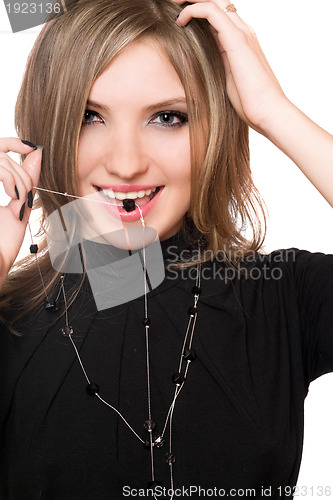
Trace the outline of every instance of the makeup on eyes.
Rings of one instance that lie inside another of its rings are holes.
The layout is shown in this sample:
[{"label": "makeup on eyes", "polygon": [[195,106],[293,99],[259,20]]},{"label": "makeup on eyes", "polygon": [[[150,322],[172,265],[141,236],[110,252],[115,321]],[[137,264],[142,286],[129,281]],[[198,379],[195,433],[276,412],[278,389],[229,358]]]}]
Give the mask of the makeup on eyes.
[{"label": "makeup on eyes", "polygon": [[[163,128],[176,128],[180,127],[184,125],[188,122],[188,117],[187,113],[181,111],[173,110],[166,110],[164,111],[160,111],[156,113],[149,119],[148,124],[152,123],[152,121],[159,117],[168,118],[175,118],[179,120],[178,122],[174,123],[155,123]],[[84,115],[83,121],[82,122],[82,126],[92,125],[99,123],[104,123],[104,120],[100,114],[94,110],[86,109]],[[101,121],[85,121],[86,115],[89,115],[97,118]]]}]

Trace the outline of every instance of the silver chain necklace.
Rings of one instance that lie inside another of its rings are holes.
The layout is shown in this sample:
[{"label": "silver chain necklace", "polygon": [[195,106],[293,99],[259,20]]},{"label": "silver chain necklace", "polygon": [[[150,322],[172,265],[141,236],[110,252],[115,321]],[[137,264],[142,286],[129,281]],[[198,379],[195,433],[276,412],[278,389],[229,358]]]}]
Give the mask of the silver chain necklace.
[{"label": "silver chain necklace", "polygon": [[[168,451],[165,455],[166,462],[169,466],[170,472],[170,486],[172,494],[170,500],[174,497],[173,466],[176,460],[172,447],[172,433],[173,417],[176,401],[185,384],[191,362],[195,359],[196,355],[192,346],[197,316],[197,306],[201,290],[200,287],[200,264],[197,264],[197,272],[196,283],[192,290],[194,300],[193,305],[188,311],[189,317],[179,361],[178,370],[172,377],[172,381],[175,385],[175,390],[174,395],[166,416],[162,433],[153,438],[153,430],[155,427],[155,423],[152,417],[151,398],[150,367],[150,358],[149,339],[150,319],[148,316],[147,297],[145,293],[145,316],[142,322],[145,329],[146,361],[147,383],[148,419],[144,422],[144,426],[148,433],[148,440],[143,439],[133,428],[119,410],[101,397],[99,386],[90,380],[72,336],[74,332],[73,328],[69,323],[67,311],[67,304],[64,286],[64,276],[61,276],[61,288],[64,299],[66,314],[65,312],[66,325],[62,329],[62,334],[70,339],[85,378],[87,382],[87,391],[91,396],[95,396],[104,404],[114,411],[122,420],[140,442],[150,449],[151,465],[151,480],[147,486],[154,491],[156,487],[161,485],[155,477],[154,447],[161,448],[165,443],[165,435],[169,423],[169,444]],[[155,492],[153,495],[155,499],[157,498]]]},{"label": "silver chain necklace", "polygon": [[[185,383],[191,362],[197,357],[192,345],[197,317],[197,306],[201,290],[201,263],[197,263],[197,269],[195,285],[192,289],[193,299],[193,304],[188,310],[189,318],[179,359],[178,370],[171,378],[175,386],[174,396],[168,410],[162,432],[159,436],[153,437],[153,431],[155,427],[155,423],[152,417],[151,398],[150,363],[149,334],[151,321],[148,315],[146,255],[144,245],[143,249],[144,307],[144,317],[142,321],[145,331],[146,363],[147,385],[148,419],[144,423],[144,427],[148,432],[148,439],[143,439],[133,428],[119,410],[101,397],[99,393],[99,386],[90,380],[72,336],[75,331],[69,322],[66,295],[64,285],[65,276],[61,275],[60,289],[56,301],[50,301],[46,291],[37,257],[38,245],[34,245],[30,224],[29,228],[32,244],[29,251],[35,256],[46,300],[45,309],[50,310],[57,310],[56,303],[62,291],[65,308],[65,326],[61,329],[62,335],[69,338],[87,383],[86,389],[89,395],[97,397],[101,402],[112,410],[120,417],[136,438],[150,450],[151,466],[151,481],[146,486],[153,491],[153,498],[157,500],[156,487],[163,485],[155,479],[154,447],[160,448],[165,445],[165,435],[169,424],[169,444],[168,451],[165,455],[165,461],[169,465],[170,477],[171,500],[174,496],[174,490],[173,467],[176,460],[172,446],[172,433],[173,417],[176,401]],[[144,229],[145,224],[140,207],[141,222]]]}]

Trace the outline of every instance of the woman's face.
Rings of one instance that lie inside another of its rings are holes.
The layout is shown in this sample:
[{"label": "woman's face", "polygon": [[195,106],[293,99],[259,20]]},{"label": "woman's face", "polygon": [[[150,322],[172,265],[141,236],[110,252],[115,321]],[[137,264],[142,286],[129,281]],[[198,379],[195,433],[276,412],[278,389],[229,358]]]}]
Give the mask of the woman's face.
[{"label": "woman's face", "polygon": [[124,198],[135,199],[135,203],[140,206],[146,225],[155,229],[161,240],[168,238],[179,230],[190,203],[190,154],[189,131],[187,120],[187,110],[184,89],[175,70],[159,46],[152,41],[147,40],[133,44],[121,52],[98,78],[92,86],[80,135],[78,150],[78,183],[80,197],[93,193],[102,200],[111,203],[101,205],[104,215],[120,220],[125,226],[140,225],[140,210],[136,207],[135,211],[126,212],[122,206]]}]

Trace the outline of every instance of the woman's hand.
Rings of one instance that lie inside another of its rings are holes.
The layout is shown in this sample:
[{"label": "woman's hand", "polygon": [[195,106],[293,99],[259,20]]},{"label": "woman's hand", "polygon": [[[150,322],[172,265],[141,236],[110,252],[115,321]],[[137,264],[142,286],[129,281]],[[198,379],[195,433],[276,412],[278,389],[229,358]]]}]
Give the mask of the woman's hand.
[{"label": "woman's hand", "polygon": [[[187,0],[192,4],[184,7],[176,22],[179,26],[184,26],[193,18],[205,18],[210,24],[211,31],[215,39],[221,54],[226,73],[227,89],[228,96],[234,108],[242,119],[250,126],[259,132],[264,134],[271,118],[274,113],[287,99],[265,57],[254,32],[239,16],[236,12],[223,12],[231,3],[227,0]],[[184,0],[174,0],[180,6]]]},{"label": "woman's hand", "polygon": [[[41,166],[42,155],[41,150],[25,145],[19,138],[0,138],[0,181],[3,185],[6,193],[11,199],[8,205],[4,207],[0,206],[0,286],[2,285],[21,248],[30,214],[34,193],[32,187],[38,184]],[[7,155],[9,151],[21,154],[28,154],[21,166]]]}]

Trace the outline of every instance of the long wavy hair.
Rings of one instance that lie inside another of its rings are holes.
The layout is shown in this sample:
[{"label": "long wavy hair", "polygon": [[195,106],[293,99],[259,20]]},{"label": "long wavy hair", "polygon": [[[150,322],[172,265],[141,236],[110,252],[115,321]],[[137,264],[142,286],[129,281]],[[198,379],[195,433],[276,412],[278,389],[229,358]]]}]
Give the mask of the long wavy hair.
[{"label": "long wavy hair", "polygon": [[[213,254],[223,251],[230,262],[237,260],[237,256],[259,250],[263,243],[266,231],[266,219],[264,205],[253,182],[249,162],[248,127],[238,116],[228,100],[225,73],[218,48],[210,31],[208,22],[203,19],[192,19],[185,28],[177,26],[174,21],[182,8],[170,0],[68,0],[67,11],[45,23],[30,54],[15,109],[15,123],[18,136],[44,147],[39,187],[50,190],[78,194],[76,170],[78,144],[82,121],[91,87],[97,78],[120,52],[131,44],[147,38],[157,42],[164,51],[177,73],[184,88],[188,107],[192,175],[190,208],[184,220],[184,232],[204,236],[206,248]],[[17,320],[43,301],[44,294],[38,275],[37,263],[32,255],[17,264],[10,273],[1,291],[0,300],[1,319],[11,328]],[[39,245],[38,262],[48,292],[59,282],[60,276],[51,266],[45,236],[41,228],[42,241]],[[72,199],[39,190],[33,208],[42,208],[42,224],[50,214]],[[251,238],[245,234],[250,228]]]}]

